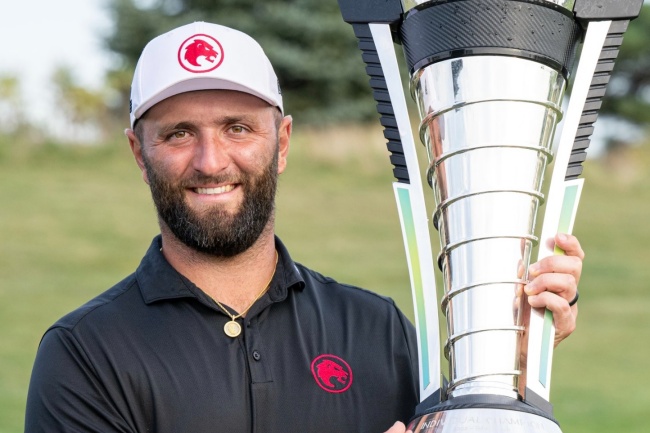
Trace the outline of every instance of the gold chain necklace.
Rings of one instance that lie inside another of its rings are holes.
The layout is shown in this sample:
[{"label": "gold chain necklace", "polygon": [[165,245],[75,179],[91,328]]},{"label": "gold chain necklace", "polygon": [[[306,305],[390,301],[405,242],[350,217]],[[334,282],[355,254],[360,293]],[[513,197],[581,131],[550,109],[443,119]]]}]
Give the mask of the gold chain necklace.
[{"label": "gold chain necklace", "polygon": [[269,287],[272,280],[275,274],[275,270],[277,269],[278,256],[277,249],[275,253],[276,258],[274,271],[271,277],[267,283],[260,292],[251,303],[251,304],[240,313],[236,315],[232,315],[219,301],[214,298],[213,299],[216,303],[231,319],[231,320],[226,323],[223,328],[226,335],[232,338],[234,338],[240,335],[242,329],[240,324],[236,320],[246,314],[250,308],[254,305],[257,300],[259,300]]}]

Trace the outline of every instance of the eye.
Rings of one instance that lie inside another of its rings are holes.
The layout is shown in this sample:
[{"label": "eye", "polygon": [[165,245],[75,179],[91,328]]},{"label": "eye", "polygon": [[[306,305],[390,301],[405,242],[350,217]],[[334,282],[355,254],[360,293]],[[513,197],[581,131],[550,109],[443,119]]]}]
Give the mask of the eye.
[{"label": "eye", "polygon": [[241,125],[234,125],[230,127],[231,132],[232,132],[236,134],[241,134],[245,132],[246,132],[246,128]]},{"label": "eye", "polygon": [[165,137],[165,140],[168,141],[183,140],[188,139],[189,135],[188,131],[184,130],[175,130],[177,131],[172,131],[168,133]]}]

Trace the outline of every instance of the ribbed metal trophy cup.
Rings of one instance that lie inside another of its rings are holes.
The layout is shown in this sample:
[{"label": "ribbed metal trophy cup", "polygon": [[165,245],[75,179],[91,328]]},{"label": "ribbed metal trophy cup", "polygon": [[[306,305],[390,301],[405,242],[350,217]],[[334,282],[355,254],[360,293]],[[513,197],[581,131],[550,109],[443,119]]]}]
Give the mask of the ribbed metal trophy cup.
[{"label": "ribbed metal trophy cup", "polygon": [[[353,25],[367,68],[397,179],[394,186],[408,260],[418,333],[421,402],[409,427],[413,432],[561,432],[548,401],[554,333],[551,312],[531,310],[521,293],[534,246],[539,246],[538,259],[561,252],[545,244],[556,232],[570,233],[582,186],[581,167],[606,86],[629,20],[638,16],[643,0],[634,0],[338,0],[344,20]],[[449,365],[448,380],[440,372],[441,349],[432,253],[421,178],[393,43],[401,43],[409,72],[411,92],[420,111],[420,137],[429,154],[426,178],[434,193],[436,206],[432,220],[440,235],[441,249],[436,261],[443,274],[444,288],[441,305],[446,318],[447,340],[443,350]],[[563,116],[562,103],[570,75],[575,76],[559,142],[554,155],[552,144],[557,125]],[[542,190],[544,174],[552,159],[553,169],[547,192]],[[546,206],[542,224],[536,224],[541,204]],[[580,59],[574,58],[581,44]]]}]

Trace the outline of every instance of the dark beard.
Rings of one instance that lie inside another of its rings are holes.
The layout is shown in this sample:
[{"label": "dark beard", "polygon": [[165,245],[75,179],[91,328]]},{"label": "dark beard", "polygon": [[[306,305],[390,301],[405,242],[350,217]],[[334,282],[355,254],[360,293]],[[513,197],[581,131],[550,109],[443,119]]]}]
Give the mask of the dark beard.
[{"label": "dark beard", "polygon": [[143,159],[154,203],[159,217],[180,241],[196,251],[218,257],[233,257],[249,249],[257,240],[273,215],[275,194],[277,186],[278,151],[261,175],[255,177],[251,175],[243,175],[237,181],[243,190],[244,200],[238,212],[234,215],[215,207],[199,213],[189,207],[184,198],[185,186],[233,181],[232,177],[214,177],[198,174],[175,185],[167,181],[143,153]]}]

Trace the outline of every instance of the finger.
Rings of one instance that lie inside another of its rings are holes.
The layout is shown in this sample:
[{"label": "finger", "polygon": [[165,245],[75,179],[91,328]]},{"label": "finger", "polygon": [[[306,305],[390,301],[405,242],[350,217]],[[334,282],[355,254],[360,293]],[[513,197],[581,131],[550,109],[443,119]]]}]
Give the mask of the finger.
[{"label": "finger", "polygon": [[581,258],[575,256],[555,255],[545,258],[529,266],[528,280],[533,280],[539,276],[545,274],[557,273],[560,274],[568,274],[573,276],[577,283],[579,282],[582,271],[583,263]]},{"label": "finger", "polygon": [[575,298],[579,288],[574,284],[572,284],[573,279],[570,275],[562,274],[560,275],[555,274],[544,279],[553,280],[547,285],[545,282],[536,280],[535,284],[531,283],[526,285],[524,288],[524,292],[529,296],[535,296],[547,293],[554,295],[563,300],[567,305]]},{"label": "finger", "polygon": [[557,295],[569,302],[574,299],[577,291],[577,282],[574,276],[570,274],[560,273],[547,273],[540,275],[528,283],[524,289],[525,293],[530,296],[539,294],[547,291]]},{"label": "finger", "polygon": [[551,311],[553,315],[555,328],[555,345],[567,337],[575,330],[578,311],[577,304],[571,307],[565,299],[549,292],[542,292],[540,294],[528,297],[529,304],[534,308],[545,308]]},{"label": "finger", "polygon": [[519,278],[523,278],[525,274],[525,268],[523,260],[519,260],[518,264],[517,273],[517,277]]},{"label": "finger", "polygon": [[583,260],[585,256],[584,252],[581,247],[580,243],[576,237],[568,234],[558,233],[554,238],[556,246],[563,250],[567,256],[572,256],[577,257]]}]

